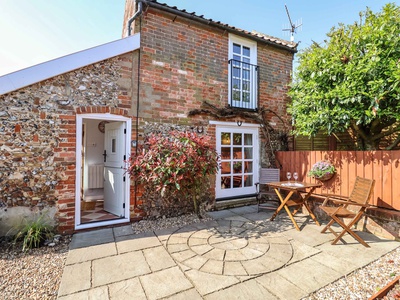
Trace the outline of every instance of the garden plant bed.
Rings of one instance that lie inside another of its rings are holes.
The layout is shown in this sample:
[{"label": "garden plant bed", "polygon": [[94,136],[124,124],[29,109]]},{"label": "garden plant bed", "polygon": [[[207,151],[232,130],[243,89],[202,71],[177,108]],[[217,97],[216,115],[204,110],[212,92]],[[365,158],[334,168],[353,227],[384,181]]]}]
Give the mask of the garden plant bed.
[{"label": "garden plant bed", "polygon": [[383,300],[396,299],[400,299],[400,276],[397,276],[396,278],[379,291],[368,299],[371,300],[378,300],[382,299]]}]

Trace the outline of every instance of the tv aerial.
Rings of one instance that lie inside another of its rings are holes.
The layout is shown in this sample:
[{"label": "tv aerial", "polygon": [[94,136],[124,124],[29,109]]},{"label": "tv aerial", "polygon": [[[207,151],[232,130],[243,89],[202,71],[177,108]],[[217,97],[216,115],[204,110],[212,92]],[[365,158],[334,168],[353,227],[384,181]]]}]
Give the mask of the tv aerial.
[{"label": "tv aerial", "polygon": [[284,28],[283,31],[290,31],[290,41],[293,42],[294,42],[294,34],[295,34],[297,29],[301,27],[302,25],[302,20],[300,20],[295,23],[293,23],[290,16],[289,11],[286,4],[285,3],[285,7],[290,24],[290,28]]}]

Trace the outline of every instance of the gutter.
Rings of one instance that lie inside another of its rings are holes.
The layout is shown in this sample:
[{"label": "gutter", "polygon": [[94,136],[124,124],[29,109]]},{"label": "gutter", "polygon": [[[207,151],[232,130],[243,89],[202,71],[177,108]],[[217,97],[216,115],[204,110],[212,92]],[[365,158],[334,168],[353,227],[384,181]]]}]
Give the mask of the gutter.
[{"label": "gutter", "polygon": [[141,15],[142,11],[143,11],[142,6],[142,1],[138,1],[138,8],[136,12],[128,21],[127,28],[128,26],[128,36],[130,36],[132,32],[131,27],[132,24],[135,19],[140,15]]}]

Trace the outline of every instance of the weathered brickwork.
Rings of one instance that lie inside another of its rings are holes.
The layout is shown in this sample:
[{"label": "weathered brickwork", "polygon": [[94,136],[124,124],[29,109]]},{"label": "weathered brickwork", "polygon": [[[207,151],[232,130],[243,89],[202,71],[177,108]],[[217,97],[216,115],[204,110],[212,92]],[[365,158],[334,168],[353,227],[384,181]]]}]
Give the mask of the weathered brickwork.
[{"label": "weathered brickwork", "polygon": [[227,62],[228,52],[228,36],[224,32],[185,23],[180,19],[172,21],[173,17],[149,10],[144,14],[141,35],[141,104],[140,117],[144,119],[164,122],[193,123],[187,116],[189,111],[200,107],[203,101],[206,100],[218,106],[226,106],[228,99],[228,66]]},{"label": "weathered brickwork", "polygon": [[[162,13],[150,8],[143,15],[141,37],[141,107],[140,116],[146,120],[169,120],[169,122],[192,122],[187,116],[189,111],[200,107],[204,100],[218,107],[226,107],[228,103],[228,48],[229,40],[228,33],[222,30],[192,22],[166,13]],[[277,129],[287,129],[290,124],[290,120],[286,110],[286,105],[289,100],[287,94],[292,68],[293,53],[268,45],[258,44],[258,63],[260,71],[260,101],[259,106],[268,108],[274,111],[284,119],[285,125],[271,114],[271,122],[276,123]],[[137,23],[136,31],[140,30]],[[168,110],[164,109],[168,104]]]},{"label": "weathered brickwork", "polygon": [[34,210],[54,206],[58,207],[57,221],[61,232],[71,231],[74,225],[75,203],[76,121],[76,113],[110,113],[122,115],[127,115],[131,105],[131,100],[125,87],[124,78],[130,78],[132,64],[131,53],[126,55],[101,62],[50,79],[4,95],[0,96],[0,102],[3,108],[0,117],[0,202],[8,207],[23,206],[30,207]]}]

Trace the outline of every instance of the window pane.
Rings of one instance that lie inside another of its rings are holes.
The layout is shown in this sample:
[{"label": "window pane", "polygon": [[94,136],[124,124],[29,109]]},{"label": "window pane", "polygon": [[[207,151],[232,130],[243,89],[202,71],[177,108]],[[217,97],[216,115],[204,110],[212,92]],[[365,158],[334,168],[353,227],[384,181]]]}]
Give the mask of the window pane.
[{"label": "window pane", "polygon": [[239,54],[241,54],[241,46],[238,44],[233,43],[233,52]]},{"label": "window pane", "polygon": [[233,62],[235,66],[241,67],[239,66],[241,66],[241,62],[239,61],[241,61],[241,57],[236,55],[233,55],[234,62]]},{"label": "window pane", "polygon": [[233,133],[233,144],[236,145],[242,145],[242,134],[240,133]]},{"label": "window pane", "polygon": [[252,159],[253,157],[253,148],[251,147],[245,147],[244,150],[244,155],[245,157],[243,158],[248,159]]},{"label": "window pane", "polygon": [[243,92],[243,96],[242,101],[245,102],[250,102],[250,94],[247,92]]},{"label": "window pane", "polygon": [[[230,145],[231,143],[231,134],[228,132],[222,132],[221,135],[221,141],[222,145]],[[230,148],[222,148],[222,152],[225,151],[229,151]],[[228,153],[229,155],[229,152]]]},{"label": "window pane", "polygon": [[248,81],[243,81],[243,88],[242,86],[243,91],[249,91],[249,85]]},{"label": "window pane", "polygon": [[221,189],[223,189],[230,188],[231,186],[231,180],[230,176],[225,176],[221,177]]},{"label": "window pane", "polygon": [[240,79],[234,79],[233,82],[233,88],[236,89],[240,89]]},{"label": "window pane", "polygon": [[238,78],[239,76],[240,78],[240,69],[235,67],[233,69],[233,76]]},{"label": "window pane", "polygon": [[250,162],[245,162],[245,168],[244,172],[247,173],[252,173],[253,171],[253,162],[249,161]]},{"label": "window pane", "polygon": [[233,176],[233,187],[236,188],[242,187],[242,176]]},{"label": "window pane", "polygon": [[111,141],[111,151],[112,153],[116,153],[116,140],[114,137]]},{"label": "window pane", "polygon": [[236,159],[242,159],[242,148],[240,147],[234,147],[233,150],[233,158]]},{"label": "window pane", "polygon": [[242,75],[243,73],[242,77],[243,75],[243,79],[249,80],[250,78],[250,71],[248,70],[243,69]]},{"label": "window pane", "polygon": [[238,101],[240,101],[240,91],[234,91],[233,96],[233,100]]},{"label": "window pane", "polygon": [[221,165],[221,173],[224,174],[229,174],[231,173],[230,162],[222,162]]},{"label": "window pane", "polygon": [[235,161],[233,164],[233,173],[242,173],[242,162],[240,161]]},{"label": "window pane", "polygon": [[250,48],[245,46],[243,46],[243,55],[249,57],[250,57]]},{"label": "window pane", "polygon": [[249,66],[250,62],[250,59],[248,58],[243,58],[242,60],[244,64],[246,67],[247,68],[251,67]]},{"label": "window pane", "polygon": [[244,134],[244,145],[252,145],[252,134]]},{"label": "window pane", "polygon": [[245,176],[245,181],[244,186],[247,187],[253,186],[253,177],[252,175],[249,175]]}]

